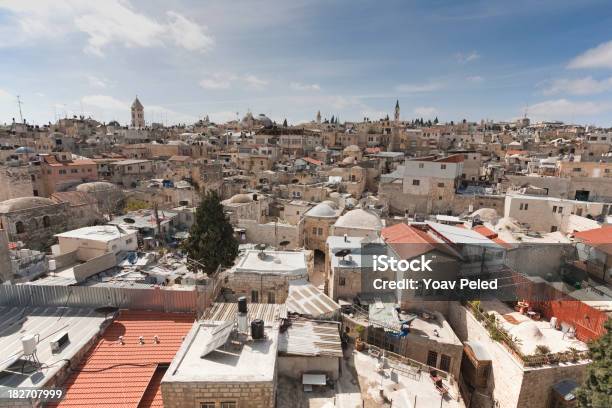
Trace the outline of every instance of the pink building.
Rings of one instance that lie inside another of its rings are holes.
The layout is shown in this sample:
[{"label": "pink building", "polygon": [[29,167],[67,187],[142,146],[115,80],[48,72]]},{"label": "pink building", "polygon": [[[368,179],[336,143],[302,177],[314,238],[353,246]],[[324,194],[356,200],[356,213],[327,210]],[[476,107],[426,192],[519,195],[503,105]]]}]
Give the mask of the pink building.
[{"label": "pink building", "polygon": [[68,188],[85,182],[98,181],[97,165],[93,160],[87,159],[73,159],[72,154],[65,152],[60,152],[47,155],[41,155],[41,181],[40,186],[44,195],[49,196],[57,191],[64,191]]}]

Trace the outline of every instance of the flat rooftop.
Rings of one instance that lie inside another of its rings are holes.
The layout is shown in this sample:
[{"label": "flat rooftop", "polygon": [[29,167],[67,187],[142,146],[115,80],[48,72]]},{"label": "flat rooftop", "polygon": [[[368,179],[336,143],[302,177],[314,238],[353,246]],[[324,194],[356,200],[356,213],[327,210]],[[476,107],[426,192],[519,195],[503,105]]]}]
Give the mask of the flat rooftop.
[{"label": "flat rooftop", "polygon": [[[14,307],[6,306],[0,308],[0,387],[42,387],[50,380],[93,338],[100,332],[105,316],[97,313],[91,309],[55,307]],[[26,335],[38,335],[37,355],[40,362],[43,366],[37,370],[30,364],[24,364],[23,348],[21,338]],[[64,332],[68,333],[69,343],[58,352],[52,353],[50,343],[53,339]]]},{"label": "flat rooftop", "polygon": [[81,228],[54,235],[57,237],[83,239],[104,242],[108,242],[132,234],[136,235],[136,231],[129,231],[121,233],[116,226],[106,225],[102,225],[100,226],[90,226]]},{"label": "flat rooftop", "polygon": [[281,251],[269,251],[247,250],[234,269],[238,273],[254,273],[269,274],[271,273],[293,275],[307,275],[307,269],[306,258],[304,252]]},{"label": "flat rooftop", "polygon": [[190,331],[163,378],[162,382],[209,382],[214,383],[235,382],[274,382],[278,344],[278,328],[270,325],[265,326],[265,338],[261,340],[254,340],[244,338],[240,341],[233,342],[229,340],[203,356],[208,347],[215,343],[216,336],[215,331],[226,321],[219,321],[204,320],[195,323]]},{"label": "flat rooftop", "polygon": [[481,301],[481,307],[485,313],[493,313],[509,334],[520,340],[518,346],[523,354],[527,356],[536,354],[536,349],[538,345],[549,347],[551,353],[555,353],[567,351],[571,348],[581,351],[588,350],[587,344],[575,338],[571,338],[562,331],[551,327],[550,322],[545,320],[535,321],[524,315],[515,311],[499,300],[488,300],[486,301]]}]

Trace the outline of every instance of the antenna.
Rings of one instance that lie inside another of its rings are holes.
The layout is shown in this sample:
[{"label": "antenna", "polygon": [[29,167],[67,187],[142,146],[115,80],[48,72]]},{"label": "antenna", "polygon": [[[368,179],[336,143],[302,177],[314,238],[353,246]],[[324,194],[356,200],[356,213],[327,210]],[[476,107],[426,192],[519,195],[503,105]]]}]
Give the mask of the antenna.
[{"label": "antenna", "polygon": [[22,103],[20,97],[20,95],[17,95],[17,101],[19,109],[20,119],[21,123],[23,123],[23,122],[22,107],[21,109]]}]

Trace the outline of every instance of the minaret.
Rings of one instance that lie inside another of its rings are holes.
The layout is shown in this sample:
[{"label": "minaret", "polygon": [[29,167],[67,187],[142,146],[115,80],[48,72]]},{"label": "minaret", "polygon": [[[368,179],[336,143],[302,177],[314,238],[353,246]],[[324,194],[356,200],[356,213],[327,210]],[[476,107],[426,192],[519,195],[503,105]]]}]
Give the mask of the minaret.
[{"label": "minaret", "polygon": [[321,115],[320,110],[317,112],[316,119],[317,124],[321,124]]},{"label": "minaret", "polygon": [[398,124],[400,120],[400,111],[399,100],[396,100],[395,111],[395,120],[396,124]]},{"label": "minaret", "polygon": [[144,108],[137,96],[131,106],[131,126],[134,128],[145,128],[144,113]]}]

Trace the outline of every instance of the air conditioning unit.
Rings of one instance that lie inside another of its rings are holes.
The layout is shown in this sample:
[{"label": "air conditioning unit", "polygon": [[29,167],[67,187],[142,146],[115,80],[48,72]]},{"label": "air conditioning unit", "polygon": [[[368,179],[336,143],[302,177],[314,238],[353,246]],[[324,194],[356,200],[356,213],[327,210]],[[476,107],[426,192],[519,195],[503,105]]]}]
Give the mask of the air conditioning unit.
[{"label": "air conditioning unit", "polygon": [[50,344],[52,353],[59,353],[69,342],[69,337],[68,332],[64,331],[66,332],[61,332],[54,337],[50,340]]}]

